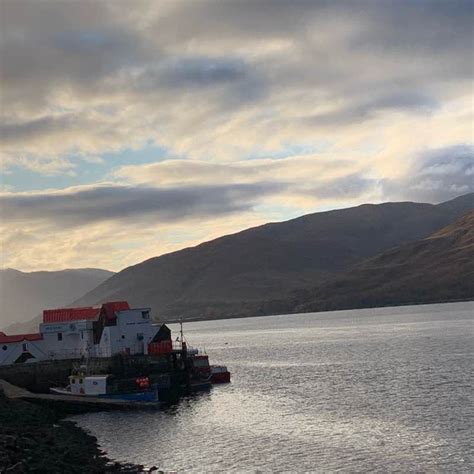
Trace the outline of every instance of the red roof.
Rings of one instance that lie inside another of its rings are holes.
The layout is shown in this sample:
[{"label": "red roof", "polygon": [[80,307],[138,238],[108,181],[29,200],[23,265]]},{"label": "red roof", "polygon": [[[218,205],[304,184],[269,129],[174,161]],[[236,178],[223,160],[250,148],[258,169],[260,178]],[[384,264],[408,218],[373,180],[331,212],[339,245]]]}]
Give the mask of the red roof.
[{"label": "red roof", "polygon": [[25,340],[28,341],[33,341],[42,340],[43,338],[42,334],[38,333],[26,334],[13,335],[9,336],[2,332],[0,332],[0,344],[3,343],[10,343],[21,342]]},{"label": "red roof", "polygon": [[116,302],[109,302],[105,303],[100,307],[63,308],[46,310],[43,311],[43,323],[51,323],[82,320],[97,320],[102,310],[107,319],[111,320],[116,318],[115,312],[120,311],[129,310],[130,308],[128,302],[124,301],[120,301]]},{"label": "red roof", "polygon": [[97,319],[100,313],[101,309],[100,307],[84,307],[80,308],[65,308],[45,310],[43,312],[43,323],[52,323],[69,321],[84,320],[93,320]]},{"label": "red roof", "polygon": [[102,307],[103,310],[107,319],[111,320],[116,318],[116,317],[115,313],[119,311],[129,310],[131,308],[130,307],[127,301],[118,301],[116,302],[108,302],[103,304]]}]

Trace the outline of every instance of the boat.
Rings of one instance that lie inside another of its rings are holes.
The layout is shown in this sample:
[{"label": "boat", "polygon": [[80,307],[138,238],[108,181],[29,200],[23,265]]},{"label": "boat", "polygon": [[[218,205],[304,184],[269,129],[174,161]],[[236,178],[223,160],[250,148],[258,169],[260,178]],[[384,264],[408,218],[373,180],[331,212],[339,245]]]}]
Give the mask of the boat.
[{"label": "boat", "polygon": [[[154,375],[152,384],[151,375],[145,376],[141,375],[136,378],[117,377],[110,374],[100,374],[98,369],[94,367],[92,362],[88,357],[73,368],[72,373],[68,378],[68,385],[64,387],[50,387],[50,393],[78,397],[89,397],[118,400],[130,402],[159,402],[158,385],[165,390],[162,394],[166,397],[166,389]],[[148,347],[148,355],[152,357],[171,352],[177,347],[181,357],[178,361],[183,366],[188,368],[189,380],[183,385],[192,392],[207,390],[214,384],[230,383],[230,373],[226,366],[210,366],[208,354],[203,354],[197,349],[190,347],[185,340],[181,323],[180,336],[174,345],[171,340],[169,328],[165,339],[150,343]]]},{"label": "boat", "polygon": [[[191,363],[191,371],[193,382],[197,386],[201,383],[219,384],[224,383],[230,383],[231,375],[226,366],[210,365],[208,355],[201,353],[196,349],[189,348],[187,350],[187,354]],[[180,320],[180,338],[178,338],[186,348],[186,344],[183,332],[183,324]]]},{"label": "boat", "polygon": [[214,384],[226,383],[230,383],[230,377],[231,375],[226,366],[211,366],[211,382]]},{"label": "boat", "polygon": [[203,380],[207,380],[214,384],[226,383],[230,383],[230,379],[231,375],[226,366],[222,366],[210,365],[209,363],[208,354],[197,354],[190,358],[192,362],[193,368],[193,372],[199,377]]},{"label": "boat", "polygon": [[139,377],[132,381],[126,381],[119,381],[113,376],[109,374],[99,374],[101,375],[79,373],[69,376],[69,383],[66,388],[58,387],[51,387],[50,392],[54,394],[81,397],[93,397],[97,398],[119,400],[131,402],[158,402],[159,399],[157,387],[150,383],[149,377]]}]

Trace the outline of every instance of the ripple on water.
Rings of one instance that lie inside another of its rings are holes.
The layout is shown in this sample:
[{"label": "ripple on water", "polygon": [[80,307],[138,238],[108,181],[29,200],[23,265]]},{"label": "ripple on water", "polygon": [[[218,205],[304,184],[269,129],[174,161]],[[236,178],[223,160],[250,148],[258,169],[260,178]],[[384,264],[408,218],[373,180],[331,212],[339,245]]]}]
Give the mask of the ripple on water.
[{"label": "ripple on water", "polygon": [[185,326],[188,337],[196,346],[205,347],[213,362],[228,364],[233,374],[232,385],[213,387],[212,392],[190,397],[171,409],[150,413],[94,413],[73,418],[97,436],[103,448],[114,458],[188,472],[257,471],[391,471],[474,472],[473,430],[474,410],[472,365],[474,361],[473,344],[474,303],[455,304],[353,311],[194,323]]}]

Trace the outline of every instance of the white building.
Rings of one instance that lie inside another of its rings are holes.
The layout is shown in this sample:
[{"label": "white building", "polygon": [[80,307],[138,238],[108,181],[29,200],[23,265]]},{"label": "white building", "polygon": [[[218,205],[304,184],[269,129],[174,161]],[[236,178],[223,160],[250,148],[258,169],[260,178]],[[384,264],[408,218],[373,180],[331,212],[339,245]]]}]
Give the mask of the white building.
[{"label": "white building", "polygon": [[156,342],[159,328],[150,322],[150,308],[138,308],[130,309],[128,302],[117,302],[105,303],[101,306],[80,308],[67,308],[48,310],[43,311],[43,322],[39,328],[39,332],[34,334],[7,335],[0,331],[0,365],[35,362],[44,360],[63,359],[73,359],[83,357],[108,357],[122,353],[131,355],[148,353],[148,344]]}]

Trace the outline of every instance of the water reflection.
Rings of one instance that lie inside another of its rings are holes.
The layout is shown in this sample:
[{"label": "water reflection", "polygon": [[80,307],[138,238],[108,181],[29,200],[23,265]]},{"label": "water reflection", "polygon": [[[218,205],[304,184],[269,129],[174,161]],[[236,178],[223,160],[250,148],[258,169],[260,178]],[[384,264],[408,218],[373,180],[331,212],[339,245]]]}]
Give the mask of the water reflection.
[{"label": "water reflection", "polygon": [[249,319],[189,324],[186,330],[188,339],[195,344],[205,347],[213,362],[227,364],[233,373],[233,384],[214,387],[210,392],[194,395],[161,412],[131,413],[96,413],[75,418],[98,437],[102,446],[115,459],[139,462],[182,471],[327,471],[344,470],[359,471],[376,470],[470,471],[474,468],[472,443],[473,397],[473,303],[455,304]]}]

